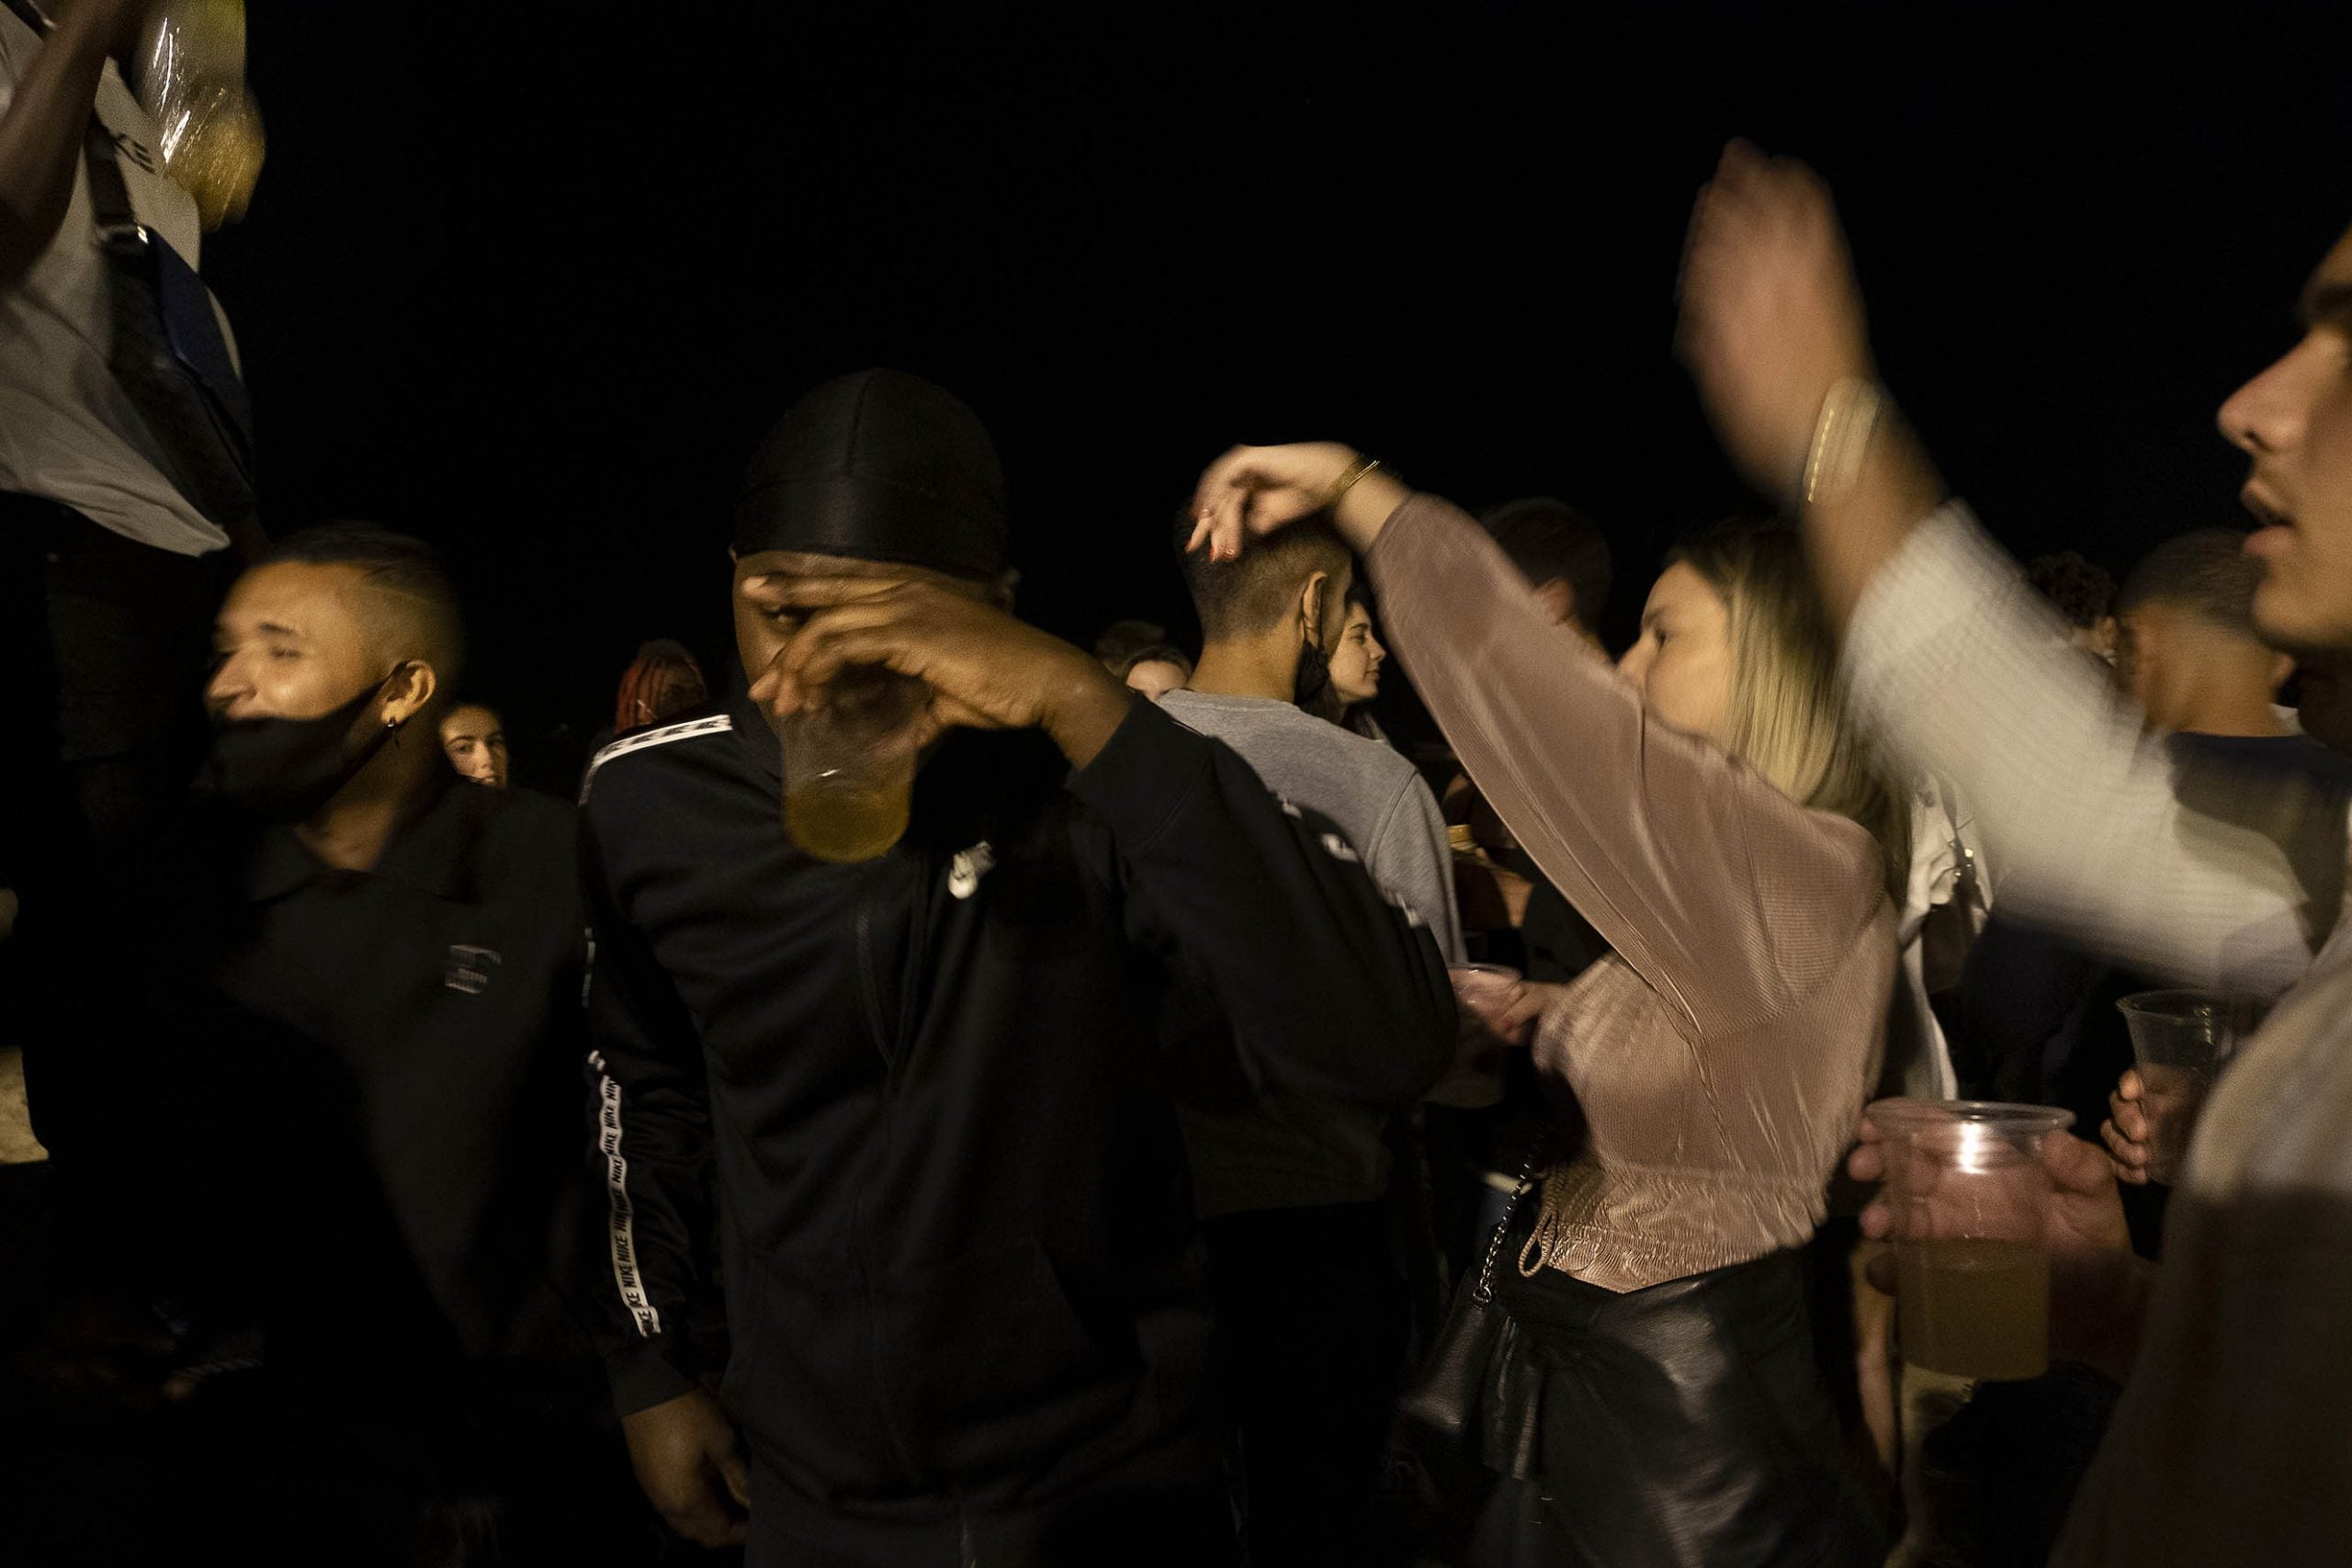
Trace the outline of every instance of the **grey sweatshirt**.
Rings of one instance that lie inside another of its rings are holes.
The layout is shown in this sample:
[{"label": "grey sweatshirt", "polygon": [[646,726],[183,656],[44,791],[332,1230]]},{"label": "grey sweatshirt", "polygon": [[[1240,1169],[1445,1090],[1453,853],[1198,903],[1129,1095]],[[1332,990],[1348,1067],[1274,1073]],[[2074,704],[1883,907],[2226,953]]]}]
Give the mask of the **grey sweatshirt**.
[{"label": "grey sweatshirt", "polygon": [[[1450,964],[1464,955],[1446,829],[1440,807],[1413,765],[1396,751],[1276,700],[1178,691],[1162,698],[1162,710],[1187,727],[1223,741],[1250,765],[1272,794],[1335,822],[1372,878],[1421,920]],[[1371,1201],[1383,1194],[1387,1176],[1384,1115],[1369,1108],[1276,1091],[1241,1111],[1184,1111],[1184,1127],[1193,1165],[1196,1209],[1204,1218],[1244,1211]]]}]

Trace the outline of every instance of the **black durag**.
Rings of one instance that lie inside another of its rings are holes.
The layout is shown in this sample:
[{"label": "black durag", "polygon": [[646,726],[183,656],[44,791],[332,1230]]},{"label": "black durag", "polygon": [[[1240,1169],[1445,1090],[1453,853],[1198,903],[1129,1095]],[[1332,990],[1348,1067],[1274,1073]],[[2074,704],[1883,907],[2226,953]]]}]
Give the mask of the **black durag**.
[{"label": "black durag", "polygon": [[779,419],[753,455],[739,495],[732,536],[735,552],[789,551],[904,564],[979,582],[999,582],[1007,571],[1008,506],[1003,474],[993,442],[971,409],[943,388],[904,372],[877,367],[830,380],[806,394]]}]

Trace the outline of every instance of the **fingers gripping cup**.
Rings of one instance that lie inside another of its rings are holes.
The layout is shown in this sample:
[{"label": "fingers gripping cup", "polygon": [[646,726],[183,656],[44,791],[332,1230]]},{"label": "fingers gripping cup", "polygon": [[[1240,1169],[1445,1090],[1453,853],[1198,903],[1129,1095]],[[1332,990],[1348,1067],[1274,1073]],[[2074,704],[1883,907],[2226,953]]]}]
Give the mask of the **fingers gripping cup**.
[{"label": "fingers gripping cup", "polygon": [[921,742],[917,721],[928,702],[928,689],[921,682],[883,669],[869,666],[846,669],[822,691],[820,703],[803,707],[780,721],[785,829],[793,843],[815,859],[845,863],[872,860],[888,852],[906,831]]},{"label": "fingers gripping cup", "polygon": [[2189,1137],[2209,1091],[2243,1038],[2257,1022],[2256,1005],[2249,998],[2209,991],[2179,989],[2139,993],[2121,998],[2117,1004],[2127,1019],[2143,1092],[2140,1107],[2148,1122],[2149,1179],[2168,1185],[2176,1183],[2186,1157]]},{"label": "fingers gripping cup", "polygon": [[1449,976],[1462,1006],[1483,1019],[1499,1012],[1521,980],[1521,971],[1505,965],[1484,963],[1461,963],[1448,965]]},{"label": "fingers gripping cup", "polygon": [[2041,1141],[2072,1123],[2072,1112],[2042,1107],[1984,1102],[1892,1100],[1872,1104],[1866,1113],[1883,1137],[1899,1284],[1897,1326],[1905,1360],[1925,1370],[1988,1381],[2041,1376],[2048,1365],[2049,1250],[2045,1228],[2052,1182],[2041,1155]]}]

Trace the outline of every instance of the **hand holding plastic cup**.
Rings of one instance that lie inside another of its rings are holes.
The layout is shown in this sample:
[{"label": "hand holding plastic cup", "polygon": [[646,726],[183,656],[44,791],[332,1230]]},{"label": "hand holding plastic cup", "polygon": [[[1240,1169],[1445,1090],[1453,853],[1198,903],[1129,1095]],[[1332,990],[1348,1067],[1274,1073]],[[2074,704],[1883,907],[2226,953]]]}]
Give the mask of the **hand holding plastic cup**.
[{"label": "hand holding plastic cup", "polygon": [[1476,1021],[1485,1032],[1511,1044],[1505,1023],[1506,1015],[1523,995],[1521,972],[1506,965],[1478,963],[1450,964],[1448,971],[1459,1005],[1465,1017]]},{"label": "hand holding plastic cup", "polygon": [[924,683],[874,665],[844,669],[816,698],[779,721],[784,787],[783,826],[792,841],[813,858],[844,864],[876,859],[894,846],[906,830],[922,735],[917,721],[929,703]]},{"label": "hand holding plastic cup", "polygon": [[2049,1246],[2046,1226],[2052,1183],[2041,1153],[2042,1141],[2073,1122],[2071,1111],[2030,1105],[1898,1099],[1876,1102],[1865,1112],[1882,1137],[1898,1280],[1898,1330],[1905,1360],[1926,1370],[1986,1380],[2030,1379],[2047,1371],[2049,1348]]},{"label": "hand holding plastic cup", "polygon": [[2117,1004],[2127,1019],[2143,1090],[2138,1105],[2147,1123],[2148,1179],[2169,1185],[2177,1181],[2194,1126],[2208,1094],[2241,1041],[2256,1025],[2258,1008],[2250,998],[2203,990],[2177,989],[2138,993],[2122,998]]}]

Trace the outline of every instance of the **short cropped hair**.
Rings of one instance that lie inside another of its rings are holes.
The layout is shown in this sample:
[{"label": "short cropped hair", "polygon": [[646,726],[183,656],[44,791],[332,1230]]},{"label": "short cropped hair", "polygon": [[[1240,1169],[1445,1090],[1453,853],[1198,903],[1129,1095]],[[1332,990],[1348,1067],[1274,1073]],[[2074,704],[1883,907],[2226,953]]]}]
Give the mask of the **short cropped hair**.
[{"label": "short cropped hair", "polygon": [[1589,627],[1597,627],[1610,594],[1612,579],[1611,551],[1602,531],[1577,509],[1556,499],[1543,497],[1510,501],[1487,513],[1483,525],[1532,587],[1539,589],[1554,581],[1566,581],[1571,589],[1574,616]]},{"label": "short cropped hair", "polygon": [[2068,626],[2087,630],[2114,613],[2116,588],[2110,574],[2078,553],[2072,550],[2040,556],[2026,564],[2025,574],[2029,585],[2055,609]]},{"label": "short cropped hair", "polygon": [[[1334,579],[1350,563],[1350,553],[1326,513],[1317,513],[1249,544],[1235,560],[1213,561],[1209,549],[1186,549],[1199,519],[1187,511],[1179,514],[1172,536],[1183,576],[1193,595],[1204,637],[1212,640],[1256,636],[1274,627],[1295,607],[1301,584],[1318,570]],[[1336,594],[1328,594],[1322,612],[1334,617],[1345,614]],[[1336,625],[1324,627],[1325,637],[1336,636]]]},{"label": "short cropped hair", "polygon": [[2154,601],[2180,606],[2231,630],[2255,637],[2254,601],[2263,577],[2260,563],[2244,553],[2245,535],[2227,529],[2204,529],[2184,534],[2164,541],[2148,553],[2129,573],[2116,602],[2119,615]]},{"label": "short cropped hair", "polygon": [[300,531],[272,546],[257,565],[294,564],[351,568],[357,575],[367,604],[362,615],[380,654],[391,660],[423,660],[433,667],[443,700],[457,690],[464,669],[466,641],[460,600],[436,553],[422,540],[368,522],[336,522]]}]

